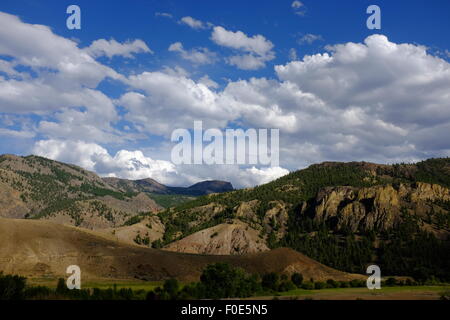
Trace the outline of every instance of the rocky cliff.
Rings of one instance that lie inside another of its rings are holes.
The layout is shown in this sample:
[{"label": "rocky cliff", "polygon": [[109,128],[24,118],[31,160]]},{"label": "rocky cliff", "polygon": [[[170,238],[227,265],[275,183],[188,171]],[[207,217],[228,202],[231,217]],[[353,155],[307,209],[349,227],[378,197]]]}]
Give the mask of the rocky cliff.
[{"label": "rocky cliff", "polygon": [[424,226],[435,221],[433,216],[437,213],[448,214],[446,207],[442,205],[450,201],[450,190],[439,185],[419,182],[411,184],[387,185],[358,188],[346,186],[324,188],[319,192],[315,198],[302,204],[299,214],[308,215],[317,222],[326,222],[333,230],[341,230],[345,228],[355,233],[361,231],[380,230],[385,231],[402,223],[402,219],[408,216],[413,216],[422,220]]}]

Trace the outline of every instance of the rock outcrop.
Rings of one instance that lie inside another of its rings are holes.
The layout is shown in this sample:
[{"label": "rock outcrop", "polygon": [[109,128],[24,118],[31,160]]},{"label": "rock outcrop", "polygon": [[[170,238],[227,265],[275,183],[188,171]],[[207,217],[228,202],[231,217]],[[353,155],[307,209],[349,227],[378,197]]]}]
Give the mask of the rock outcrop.
[{"label": "rock outcrop", "polygon": [[450,201],[450,190],[438,185],[418,182],[411,184],[401,184],[396,187],[389,185],[360,188],[345,186],[325,188],[318,193],[316,198],[301,207],[300,214],[306,214],[310,216],[317,222],[325,222],[337,230],[347,228],[353,232],[373,230],[386,230],[393,227],[402,221],[402,213],[415,215],[422,217],[439,207],[433,203],[437,201]]}]

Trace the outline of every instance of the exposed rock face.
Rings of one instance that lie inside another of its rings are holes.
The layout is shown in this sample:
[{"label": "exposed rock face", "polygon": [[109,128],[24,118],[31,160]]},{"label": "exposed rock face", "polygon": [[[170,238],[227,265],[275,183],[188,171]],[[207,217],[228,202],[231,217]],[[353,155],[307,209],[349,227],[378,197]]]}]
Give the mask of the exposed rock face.
[{"label": "exposed rock face", "polygon": [[268,204],[272,206],[272,209],[267,210],[264,216],[263,223],[266,232],[268,233],[274,231],[277,239],[281,239],[284,235],[286,231],[287,223],[289,217],[288,213],[289,207],[287,204],[282,201],[273,201]]},{"label": "exposed rock face", "polygon": [[200,254],[225,255],[237,255],[265,251],[269,250],[263,239],[259,238],[259,232],[251,228],[246,224],[238,220],[233,220],[233,223],[226,223],[202,230],[177,241],[171,243],[164,248],[164,250]]},{"label": "exposed rock face", "polygon": [[234,208],[235,216],[238,218],[242,218],[248,221],[253,222],[258,222],[258,218],[256,212],[260,204],[260,200],[251,200],[253,201],[243,202]]},{"label": "exposed rock face", "polygon": [[316,222],[326,222],[337,229],[348,228],[353,232],[365,230],[386,230],[401,222],[401,215],[402,209],[406,209],[407,212],[411,214],[424,215],[433,208],[432,202],[437,201],[450,201],[450,190],[441,186],[419,182],[412,184],[400,184],[398,188],[395,188],[391,185],[362,188],[346,187],[348,186],[326,188],[319,193],[314,201],[309,203],[304,203],[301,209],[301,214],[310,214]]}]

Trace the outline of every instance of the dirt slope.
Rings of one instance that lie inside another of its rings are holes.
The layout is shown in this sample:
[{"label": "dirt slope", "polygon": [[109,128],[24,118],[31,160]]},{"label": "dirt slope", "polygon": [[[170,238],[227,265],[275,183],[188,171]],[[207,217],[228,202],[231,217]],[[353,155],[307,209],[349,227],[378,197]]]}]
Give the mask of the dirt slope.
[{"label": "dirt slope", "polygon": [[358,276],[348,274],[331,269],[316,262],[295,251],[283,248],[265,252],[240,256],[196,255],[163,251],[138,247],[107,239],[95,232],[45,221],[8,219],[0,218],[0,272],[20,274],[29,277],[56,277],[65,276],[66,267],[73,264],[80,266],[82,273],[82,279],[137,279],[158,280],[175,277],[181,280],[197,280],[203,268],[208,264],[218,262],[227,262],[245,269],[250,272],[262,273],[271,272],[302,272],[307,279],[312,278],[319,280],[331,278],[338,280],[351,279]]},{"label": "dirt slope", "polygon": [[[118,241],[132,245],[139,245],[145,247],[150,247],[152,242],[162,238],[164,233],[164,226],[160,220],[157,216],[150,216],[145,218],[140,222],[132,225],[113,228],[99,229],[95,230],[96,234],[101,234],[110,239]],[[135,241],[138,236],[141,240],[140,244]],[[148,239],[146,244],[143,240]]]},{"label": "dirt slope", "polygon": [[265,243],[264,239],[259,237],[259,232],[251,228],[245,223],[235,219],[232,223],[225,223],[199,231],[180,240],[171,243],[164,248],[164,250],[189,253],[223,255],[235,255],[260,252],[269,250]]}]

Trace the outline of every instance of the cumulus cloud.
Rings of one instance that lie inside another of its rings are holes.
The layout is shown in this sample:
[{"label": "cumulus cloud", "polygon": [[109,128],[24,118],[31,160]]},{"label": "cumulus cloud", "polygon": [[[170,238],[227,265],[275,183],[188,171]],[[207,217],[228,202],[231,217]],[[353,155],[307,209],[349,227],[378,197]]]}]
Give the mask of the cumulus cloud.
[{"label": "cumulus cloud", "polygon": [[[12,77],[0,78],[0,112],[27,113],[31,112],[44,113],[66,107],[79,106],[81,91],[87,88],[94,88],[107,77],[119,80],[123,77],[112,69],[99,63],[84,51],[78,48],[75,42],[56,35],[47,26],[27,24],[15,16],[0,12],[0,55],[11,57],[11,61],[1,60],[0,64]],[[18,75],[13,68],[17,65],[24,66],[32,70],[35,76],[25,71]]]},{"label": "cumulus cloud", "polygon": [[[55,35],[47,26],[27,24],[21,21],[18,17],[8,14],[0,12],[0,55],[13,57],[15,62],[22,65],[28,66],[37,72],[44,72],[48,79],[61,84],[67,85],[74,82],[78,84],[90,87],[95,87],[102,80],[106,77],[117,79],[121,76],[110,68],[99,63],[82,50],[77,47],[77,43],[71,40]],[[56,70],[55,74],[48,73]]]},{"label": "cumulus cloud", "polygon": [[182,58],[191,62],[195,64],[210,64],[215,62],[217,58],[216,53],[212,52],[207,48],[196,48],[189,50],[185,50],[181,42],[176,42],[169,45],[168,51],[174,52],[178,52]]},{"label": "cumulus cloud", "polygon": [[110,40],[100,39],[92,42],[92,44],[84,50],[90,55],[96,58],[98,57],[105,56],[111,58],[114,56],[121,56],[127,58],[133,58],[133,54],[140,53],[153,53],[144,41],[137,39],[132,42],[128,41],[123,43],[120,43],[113,39]]},{"label": "cumulus cloud", "polygon": [[[186,76],[167,71],[147,72],[129,77],[128,82],[130,86],[140,91],[130,91],[121,96],[118,103],[125,107],[128,112],[125,117],[128,121],[139,124],[142,131],[169,136],[175,128],[192,128],[194,121],[202,120],[205,128],[225,128],[230,122],[239,120],[243,127],[262,128],[282,128],[288,132],[297,131],[297,120],[292,110],[281,109],[277,97],[288,91],[289,83],[280,87],[276,80],[258,79],[253,79],[246,81],[229,82],[223,91],[215,92],[214,87],[205,83],[204,79],[195,81]],[[315,99],[310,95],[293,92],[297,101],[308,101],[314,107],[316,103]],[[183,113],[183,117],[178,116]]]},{"label": "cumulus cloud", "polygon": [[[113,129],[112,124],[120,119],[111,99],[96,88],[104,79],[124,80],[125,78],[114,70],[98,62],[92,57],[97,55],[80,48],[76,42],[56,35],[46,26],[25,23],[15,16],[0,12],[0,54],[9,57],[8,61],[0,59],[0,68],[9,76],[0,78],[0,112],[15,114],[36,114],[39,122],[33,127],[26,131],[25,136],[38,135],[62,139],[89,139],[99,142],[121,141],[123,134]],[[138,41],[122,45],[112,41],[107,43],[102,54],[111,56],[117,54],[127,55],[142,50],[149,50],[146,45]],[[100,50],[102,42],[94,42],[91,48]],[[15,67],[20,67],[25,71],[17,72]],[[7,131],[10,135],[19,133]]]},{"label": "cumulus cloud", "polygon": [[[308,112],[302,115],[296,112],[300,127],[297,135],[303,138],[296,141],[297,145],[303,140],[314,145],[313,149],[317,158],[346,160],[355,159],[365,159],[384,162],[407,158],[420,158],[445,153],[450,147],[447,143],[440,144],[440,150],[433,141],[439,138],[438,127],[450,122],[450,65],[445,61],[428,54],[425,47],[411,44],[398,44],[391,42],[384,35],[374,35],[369,37],[362,43],[348,43],[329,47],[330,52],[311,56],[305,56],[302,61],[295,61],[275,68],[281,81],[295,85],[298,91],[309,94],[323,104],[323,112]],[[428,135],[421,135],[422,139],[416,139],[422,130],[427,130]],[[431,131],[437,133],[432,139]]]},{"label": "cumulus cloud", "polygon": [[215,26],[211,35],[211,38],[216,44],[243,52],[243,54],[235,55],[228,58],[228,63],[236,66],[241,69],[248,70],[255,70],[264,67],[266,62],[274,59],[275,55],[272,49],[274,47],[273,43],[261,35],[255,35],[251,38],[241,31],[237,31],[235,32],[227,30],[220,26]]},{"label": "cumulus cloud", "polygon": [[228,120],[236,117],[236,111],[233,105],[224,104],[217,93],[200,81],[195,81],[184,75],[176,73],[172,70],[152,72],[146,72],[128,77],[129,86],[144,92],[131,91],[121,96],[118,102],[128,110],[125,118],[130,121],[139,124],[143,131],[169,136],[175,128],[192,128],[194,120],[203,120],[206,126],[217,127],[224,127]]}]

